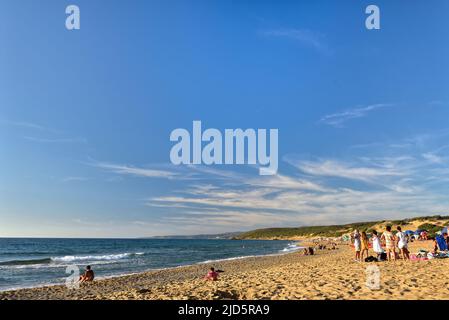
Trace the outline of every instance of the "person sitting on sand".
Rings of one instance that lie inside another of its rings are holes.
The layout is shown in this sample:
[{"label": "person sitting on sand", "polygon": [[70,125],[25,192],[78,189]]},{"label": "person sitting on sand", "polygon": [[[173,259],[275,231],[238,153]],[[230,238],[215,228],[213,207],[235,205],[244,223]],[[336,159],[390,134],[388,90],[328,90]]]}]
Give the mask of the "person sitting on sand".
[{"label": "person sitting on sand", "polygon": [[360,234],[358,230],[356,229],[354,232],[353,236],[352,236],[354,241],[355,257],[355,261],[360,261],[361,242],[360,238]]},{"label": "person sitting on sand", "polygon": [[400,226],[397,226],[398,233],[397,231],[396,236],[396,237],[398,240],[398,247],[401,252],[402,256],[404,260],[409,260],[410,258],[407,243],[407,239],[405,233],[403,232],[402,231]]},{"label": "person sitting on sand", "polygon": [[382,234],[381,239],[385,241],[385,244],[387,256],[388,261],[391,261],[392,256],[394,261],[395,259],[396,261],[395,241],[395,237],[391,231],[391,226],[386,226],[386,231]]},{"label": "person sitting on sand", "polygon": [[433,240],[433,254],[435,254],[436,255],[438,251],[439,245],[438,247],[438,243],[435,237]]},{"label": "person sitting on sand", "polygon": [[210,270],[205,277],[205,280],[217,281],[218,279],[218,272],[215,271],[214,267],[211,267]]},{"label": "person sitting on sand", "polygon": [[363,260],[365,252],[366,254],[366,258],[368,257],[369,253],[369,247],[368,238],[366,234],[367,233],[363,231],[361,234],[361,256],[360,258],[362,262]]},{"label": "person sitting on sand", "polygon": [[86,270],[83,275],[80,276],[79,281],[82,282],[90,282],[94,280],[94,274],[93,270],[92,270],[90,265],[88,265],[87,267],[86,265]]}]

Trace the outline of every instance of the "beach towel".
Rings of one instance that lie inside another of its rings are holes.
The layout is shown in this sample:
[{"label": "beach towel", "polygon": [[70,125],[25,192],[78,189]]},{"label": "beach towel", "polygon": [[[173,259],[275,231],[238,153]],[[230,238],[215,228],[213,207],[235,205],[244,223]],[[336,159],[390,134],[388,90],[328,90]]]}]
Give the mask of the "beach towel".
[{"label": "beach towel", "polygon": [[446,252],[441,252],[437,253],[435,256],[434,254],[434,258],[442,259],[447,258],[448,258],[448,256]]},{"label": "beach towel", "polygon": [[413,261],[424,261],[429,259],[426,257],[413,254],[410,255],[410,260]]},{"label": "beach towel", "polygon": [[447,244],[443,236],[439,235],[437,235],[436,238],[437,243],[440,251],[443,251],[448,250]]}]

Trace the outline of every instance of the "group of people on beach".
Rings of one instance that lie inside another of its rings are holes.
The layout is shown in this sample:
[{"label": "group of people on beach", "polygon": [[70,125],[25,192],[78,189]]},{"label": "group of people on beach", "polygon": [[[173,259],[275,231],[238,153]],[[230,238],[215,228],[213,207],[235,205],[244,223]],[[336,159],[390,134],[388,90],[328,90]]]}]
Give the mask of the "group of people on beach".
[{"label": "group of people on beach", "polygon": [[[408,248],[408,237],[402,230],[400,226],[397,226],[397,231],[394,235],[391,230],[391,226],[386,226],[386,230],[379,236],[376,230],[372,230],[372,250],[377,254],[376,261],[389,260],[387,261],[399,259],[399,252],[404,260],[410,260],[410,254]],[[359,232],[359,230],[355,230],[352,236],[355,252],[355,261],[370,261],[369,250],[369,240],[366,232]],[[398,253],[396,250],[398,247]]]},{"label": "group of people on beach", "polygon": [[[428,258],[438,257],[449,258],[449,237],[447,232],[444,232],[434,238],[429,238],[427,232],[423,231],[418,234],[407,235],[406,233],[402,231],[401,227],[397,226],[397,231],[394,235],[391,230],[391,226],[386,226],[385,230],[380,236],[374,229],[372,232],[371,239],[368,238],[367,233],[356,230],[354,232],[351,236],[355,251],[355,261],[362,261],[369,262],[374,261],[395,260],[401,257],[405,260],[416,260],[417,256],[422,258],[422,254],[427,254]],[[430,252],[426,250],[421,249],[418,254],[410,256],[410,253],[408,249],[408,242],[411,242],[415,240],[433,240],[433,248]],[[377,257],[369,256],[370,240],[371,240],[372,248]],[[440,243],[436,240],[439,239]]]}]

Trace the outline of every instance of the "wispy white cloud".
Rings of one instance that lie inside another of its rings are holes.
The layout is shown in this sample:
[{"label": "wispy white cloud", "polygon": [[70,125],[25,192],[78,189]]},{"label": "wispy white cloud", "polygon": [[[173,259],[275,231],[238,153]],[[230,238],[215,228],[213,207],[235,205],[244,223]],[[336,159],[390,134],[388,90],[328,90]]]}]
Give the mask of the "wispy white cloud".
[{"label": "wispy white cloud", "polygon": [[[180,172],[178,168],[166,167],[162,171],[155,166],[151,166],[144,168],[104,163],[98,167],[123,175],[132,175],[151,178],[157,177],[176,178],[177,185],[171,192],[153,195],[143,201],[144,205],[149,207],[152,213],[156,210],[160,215],[152,221],[166,227],[176,225],[176,231],[181,233],[218,232],[276,226],[288,226],[330,224],[381,219],[392,219],[422,215],[441,214],[449,211],[449,200],[446,195],[448,191],[449,171],[439,160],[443,159],[448,145],[442,143],[439,135],[430,134],[425,138],[426,144],[418,145],[413,143],[405,148],[395,148],[390,145],[401,144],[408,139],[371,144],[367,143],[365,148],[349,148],[352,154],[334,158],[318,157],[288,156],[283,159],[291,166],[274,176],[259,176],[256,170],[229,170],[230,167],[182,166],[188,172]],[[438,155],[438,161],[428,155]],[[426,145],[433,146],[425,149]]]},{"label": "wispy white cloud", "polygon": [[56,129],[46,126],[32,122],[22,121],[14,121],[10,120],[0,119],[0,124],[8,126],[13,127],[19,128],[22,132],[26,132],[26,134],[33,134],[23,136],[24,139],[32,142],[41,143],[49,143],[47,144],[56,143],[87,143],[87,139],[79,137],[67,137],[67,135],[64,131]]},{"label": "wispy white cloud", "polygon": [[289,163],[305,173],[314,176],[319,176],[336,177],[369,182],[377,180],[380,177],[403,176],[406,174],[404,171],[387,164],[380,166],[364,166],[360,164],[353,164],[331,159],[319,159],[316,161],[301,160],[287,159]]},{"label": "wispy white cloud", "polygon": [[36,123],[24,121],[16,121],[1,119],[0,122],[1,124],[10,126],[36,130],[43,131],[51,133],[61,133],[61,131],[41,125]]},{"label": "wispy white cloud", "polygon": [[108,170],[117,174],[128,175],[150,178],[165,178],[170,179],[179,175],[174,172],[166,170],[161,170],[145,168],[141,168],[127,165],[112,164],[110,163],[98,162],[96,163],[92,163],[91,165],[104,169]]},{"label": "wispy white cloud", "polygon": [[83,138],[41,138],[37,137],[25,136],[24,139],[35,142],[42,143],[87,143],[87,140]]},{"label": "wispy white cloud", "polygon": [[331,51],[326,43],[324,35],[318,32],[306,29],[284,28],[278,29],[273,29],[261,31],[261,35],[268,37],[275,37],[286,38],[291,39],[297,41],[306,46],[314,49],[322,53],[328,53]]},{"label": "wispy white cloud", "polygon": [[432,163],[439,164],[443,163],[444,161],[443,157],[439,156],[438,155],[434,153],[429,152],[427,153],[423,153],[422,156],[423,158]]},{"label": "wispy white cloud", "polygon": [[382,109],[393,106],[393,104],[381,103],[383,104],[376,104],[360,107],[349,109],[344,111],[326,115],[321,118],[319,122],[322,123],[333,126],[337,128],[342,128],[346,122],[353,119],[366,117],[370,113],[377,110]]},{"label": "wispy white cloud", "polygon": [[69,176],[62,179],[63,182],[77,182],[88,181],[89,179],[88,177],[76,176]]}]

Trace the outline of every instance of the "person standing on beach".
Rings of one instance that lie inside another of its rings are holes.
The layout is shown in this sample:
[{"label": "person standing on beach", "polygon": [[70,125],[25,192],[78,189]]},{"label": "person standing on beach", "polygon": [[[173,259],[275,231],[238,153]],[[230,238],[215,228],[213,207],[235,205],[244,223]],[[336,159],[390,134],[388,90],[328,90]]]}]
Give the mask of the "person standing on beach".
[{"label": "person standing on beach", "polygon": [[376,230],[373,230],[372,233],[373,233],[372,240],[372,244],[373,250],[377,255],[378,262],[379,261],[381,261],[380,258],[382,254],[384,251],[381,245],[380,239]]},{"label": "person standing on beach", "polygon": [[354,232],[353,237],[354,242],[355,256],[355,261],[360,261],[361,242],[360,235],[359,230],[358,232],[357,228]]},{"label": "person standing on beach", "polygon": [[381,239],[386,242],[385,243],[386,250],[387,256],[388,261],[391,261],[391,256],[393,256],[393,260],[396,260],[395,241],[395,237],[391,231],[391,226],[386,226],[386,231],[382,234]]},{"label": "person standing on beach", "polygon": [[363,231],[361,234],[361,261],[363,261],[364,255],[366,252],[366,258],[368,257],[369,253],[369,245],[368,238],[366,232]]},{"label": "person standing on beach", "polygon": [[398,247],[402,254],[404,260],[408,260],[410,259],[409,254],[407,243],[407,239],[405,233],[403,232],[402,231],[400,226],[397,226],[398,233],[397,231],[396,236],[396,237],[398,240]]}]

